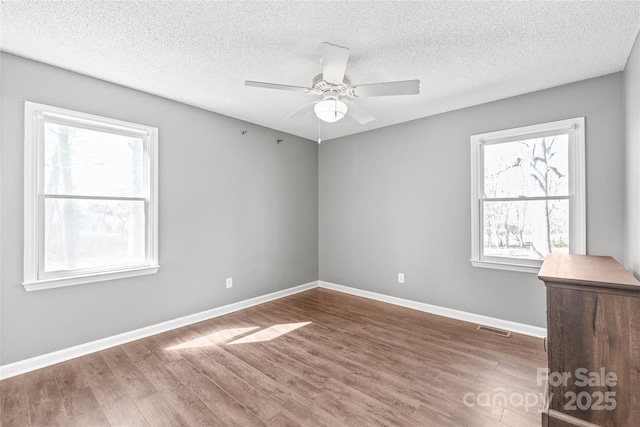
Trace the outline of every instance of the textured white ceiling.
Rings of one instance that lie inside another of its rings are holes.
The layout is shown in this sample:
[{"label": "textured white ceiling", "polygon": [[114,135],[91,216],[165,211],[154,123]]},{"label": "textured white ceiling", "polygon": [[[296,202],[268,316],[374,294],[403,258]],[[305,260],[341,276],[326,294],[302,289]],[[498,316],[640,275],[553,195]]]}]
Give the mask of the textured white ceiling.
[{"label": "textured white ceiling", "polygon": [[640,25],[640,1],[541,1],[455,2],[447,1],[415,2],[326,1],[241,2],[237,1],[62,1],[48,2],[2,1],[0,49],[5,51],[311,139],[317,138],[318,121],[313,114],[292,121],[282,119],[315,97],[308,94],[244,87],[244,79],[304,86],[309,86],[313,77],[321,72],[322,41],[348,47],[351,52],[346,72],[355,84],[414,79],[421,79],[421,95],[358,99],[358,103],[378,119],[363,126],[348,118],[332,124],[322,124],[322,139],[339,137],[494,100],[623,70]]}]

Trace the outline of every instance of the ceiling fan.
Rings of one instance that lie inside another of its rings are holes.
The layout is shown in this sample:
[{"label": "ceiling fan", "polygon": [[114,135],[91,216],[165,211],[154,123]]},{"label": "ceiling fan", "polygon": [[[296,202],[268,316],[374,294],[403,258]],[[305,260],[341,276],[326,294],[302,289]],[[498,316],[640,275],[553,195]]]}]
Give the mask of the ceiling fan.
[{"label": "ceiling fan", "polygon": [[310,87],[294,86],[245,80],[245,86],[300,92],[320,96],[320,99],[303,106],[285,118],[285,120],[304,116],[313,110],[318,118],[326,122],[335,122],[348,115],[362,125],[376,119],[369,113],[352,100],[356,98],[366,97],[419,94],[419,80],[411,80],[358,85],[354,85],[345,73],[350,49],[323,42],[323,48],[322,73],[314,78]]}]

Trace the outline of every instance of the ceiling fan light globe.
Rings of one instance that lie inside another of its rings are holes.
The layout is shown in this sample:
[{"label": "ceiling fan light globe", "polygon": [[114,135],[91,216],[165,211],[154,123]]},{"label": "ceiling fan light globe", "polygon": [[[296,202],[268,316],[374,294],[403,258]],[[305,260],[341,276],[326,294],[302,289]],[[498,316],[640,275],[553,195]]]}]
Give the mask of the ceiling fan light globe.
[{"label": "ceiling fan light globe", "polygon": [[333,99],[325,99],[315,104],[314,109],[316,116],[320,119],[324,121],[329,123],[338,121],[344,117],[347,111],[347,105],[343,102],[339,100]]}]

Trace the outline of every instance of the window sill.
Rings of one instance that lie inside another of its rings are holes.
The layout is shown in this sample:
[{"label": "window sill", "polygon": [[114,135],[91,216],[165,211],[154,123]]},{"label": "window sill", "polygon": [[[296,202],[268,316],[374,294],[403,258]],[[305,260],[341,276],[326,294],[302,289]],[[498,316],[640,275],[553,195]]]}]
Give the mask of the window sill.
[{"label": "window sill", "polygon": [[72,276],[32,281],[21,283],[27,292],[84,284],[132,277],[157,273],[160,266],[157,265],[153,266],[143,267],[114,271]]},{"label": "window sill", "polygon": [[476,267],[505,270],[512,271],[529,273],[538,274],[541,266],[539,265],[515,264],[516,263],[501,262],[481,260],[471,260],[472,265]]}]

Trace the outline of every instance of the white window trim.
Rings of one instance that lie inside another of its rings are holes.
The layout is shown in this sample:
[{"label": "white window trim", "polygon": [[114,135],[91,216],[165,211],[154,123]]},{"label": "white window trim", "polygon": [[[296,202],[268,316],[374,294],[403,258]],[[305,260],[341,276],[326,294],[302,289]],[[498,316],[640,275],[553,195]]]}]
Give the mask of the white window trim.
[{"label": "white window trim", "polygon": [[[151,127],[36,103],[25,101],[25,134],[24,209],[24,275],[22,284],[26,291],[34,291],[138,276],[156,273],[160,267],[158,263],[158,128]],[[39,233],[39,193],[41,184],[44,140],[43,125],[45,117],[63,121],[68,119],[72,122],[115,132],[121,131],[125,134],[138,134],[144,136],[147,149],[146,166],[149,170],[149,204],[147,212],[147,263],[142,266],[119,268],[55,277],[39,278],[40,251],[42,244]]]},{"label": "white window trim", "polygon": [[523,138],[534,137],[539,134],[568,130],[569,140],[569,202],[570,234],[569,252],[575,254],[586,254],[586,196],[585,151],[585,117],[570,119],[474,135],[471,136],[471,244],[471,262],[473,266],[478,267],[534,273],[538,274],[542,261],[501,257],[490,257],[482,255],[483,243],[482,234],[483,230],[480,206],[484,192],[483,172],[483,144]]}]

